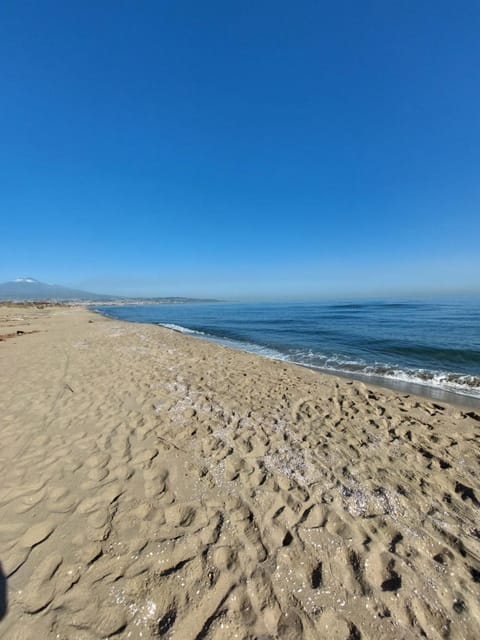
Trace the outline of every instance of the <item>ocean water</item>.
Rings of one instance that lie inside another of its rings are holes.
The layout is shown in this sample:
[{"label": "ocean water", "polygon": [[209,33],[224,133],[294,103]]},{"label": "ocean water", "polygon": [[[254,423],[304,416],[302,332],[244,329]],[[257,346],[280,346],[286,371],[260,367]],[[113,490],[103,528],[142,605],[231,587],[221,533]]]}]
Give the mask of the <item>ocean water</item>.
[{"label": "ocean water", "polygon": [[480,297],[435,300],[306,302],[272,303],[214,303],[96,306],[96,310],[111,317],[128,321],[154,323],[175,329],[187,334],[269,357],[285,360],[320,370],[439,399],[457,401],[470,406],[480,406]]}]

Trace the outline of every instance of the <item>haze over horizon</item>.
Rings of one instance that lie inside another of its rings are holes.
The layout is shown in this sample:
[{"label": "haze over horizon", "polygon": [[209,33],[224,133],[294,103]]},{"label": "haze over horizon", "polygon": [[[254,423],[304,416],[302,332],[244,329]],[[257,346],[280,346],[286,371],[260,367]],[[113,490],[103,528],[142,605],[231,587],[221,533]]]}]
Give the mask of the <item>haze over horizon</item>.
[{"label": "haze over horizon", "polygon": [[480,179],[480,86],[477,80],[480,63],[480,4],[414,3],[343,2],[338,4],[261,2],[251,5],[217,2],[68,4],[49,1],[27,6],[5,1],[0,8],[0,69],[2,76],[0,171],[3,178],[0,193],[3,244],[0,256],[0,283],[23,276],[102,294],[239,298],[314,298],[480,291]]}]

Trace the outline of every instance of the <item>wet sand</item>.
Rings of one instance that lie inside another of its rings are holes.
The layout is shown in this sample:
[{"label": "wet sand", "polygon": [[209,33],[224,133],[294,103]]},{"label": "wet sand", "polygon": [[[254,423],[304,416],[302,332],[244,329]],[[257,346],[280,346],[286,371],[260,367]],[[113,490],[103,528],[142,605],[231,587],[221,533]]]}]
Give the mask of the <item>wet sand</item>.
[{"label": "wet sand", "polygon": [[2,434],[0,500],[0,634],[2,638],[92,638],[257,639],[477,638],[480,625],[480,452],[480,415],[478,411],[369,386],[201,341],[164,328],[114,321],[81,309],[0,307],[0,369],[0,426]]}]

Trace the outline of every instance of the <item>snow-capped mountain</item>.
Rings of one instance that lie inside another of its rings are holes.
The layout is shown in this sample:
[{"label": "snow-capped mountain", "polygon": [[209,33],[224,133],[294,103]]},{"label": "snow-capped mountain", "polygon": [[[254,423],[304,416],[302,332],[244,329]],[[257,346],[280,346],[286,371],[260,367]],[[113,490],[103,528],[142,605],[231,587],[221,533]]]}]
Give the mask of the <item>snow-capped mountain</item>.
[{"label": "snow-capped mountain", "polygon": [[19,277],[14,280],[15,283],[21,283],[19,282],[28,283],[39,283],[39,281],[35,279],[28,277]]},{"label": "snow-capped mountain", "polygon": [[113,296],[104,295],[73,289],[59,285],[43,283],[31,277],[19,277],[12,281],[0,284],[0,300],[26,300],[85,301],[107,301],[115,299]]}]

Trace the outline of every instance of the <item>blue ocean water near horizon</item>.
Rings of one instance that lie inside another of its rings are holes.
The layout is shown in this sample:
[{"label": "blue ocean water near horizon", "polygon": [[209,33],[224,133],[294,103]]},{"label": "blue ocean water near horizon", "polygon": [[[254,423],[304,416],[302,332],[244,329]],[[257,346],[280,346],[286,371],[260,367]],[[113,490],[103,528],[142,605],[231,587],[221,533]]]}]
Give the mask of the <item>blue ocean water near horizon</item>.
[{"label": "blue ocean water near horizon", "polygon": [[480,296],[435,300],[385,300],[314,302],[223,303],[151,304],[95,306],[95,310],[110,317],[129,321],[159,324],[187,334],[272,358],[284,360],[317,369],[439,399],[460,399],[476,406],[480,405]]}]

